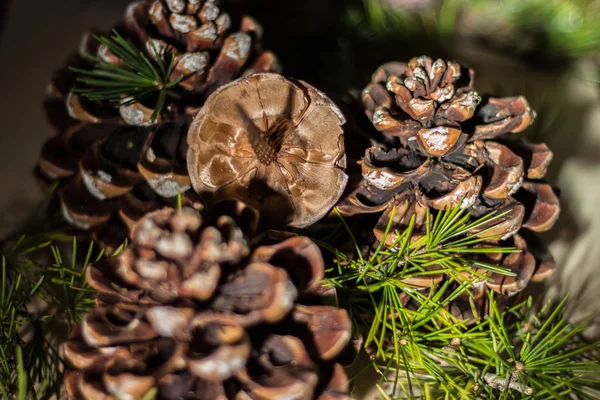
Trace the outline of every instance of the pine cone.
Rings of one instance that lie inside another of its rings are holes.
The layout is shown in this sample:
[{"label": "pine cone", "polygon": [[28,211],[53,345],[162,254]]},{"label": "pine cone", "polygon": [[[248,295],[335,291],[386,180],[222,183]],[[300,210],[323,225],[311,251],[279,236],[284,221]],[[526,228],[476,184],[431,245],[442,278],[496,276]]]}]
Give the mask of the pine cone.
[{"label": "pine cone", "polygon": [[[522,131],[530,125],[535,115],[523,97],[506,98],[480,97],[473,89],[473,72],[455,63],[420,57],[411,60],[408,64],[394,63],[384,65],[373,75],[373,82],[363,91],[363,105],[375,128],[384,135],[385,140],[367,150],[361,163],[363,183],[337,206],[346,215],[383,212],[374,230],[376,238],[382,241],[394,209],[391,233],[384,238],[388,247],[396,241],[395,230],[403,231],[414,215],[417,229],[425,230],[427,209],[434,212],[457,206],[470,211],[475,218],[494,212],[502,217],[491,226],[481,227],[475,234],[486,228],[485,237],[501,236],[500,244],[517,247],[522,253],[492,260],[516,272],[515,279],[495,274],[486,286],[502,294],[515,294],[524,288],[530,280],[543,280],[556,266],[543,244],[528,231],[541,232],[550,229],[558,217],[560,210],[558,199],[551,186],[542,180],[553,155],[545,144],[532,144],[508,136]],[[418,287],[429,288],[434,277],[414,284]]]},{"label": "pine cone", "polygon": [[[150,214],[139,221],[132,230],[132,244],[120,256],[107,259],[87,269],[88,283],[99,292],[96,308],[85,316],[83,324],[74,330],[64,349],[67,358],[76,369],[67,375],[65,382],[70,397],[74,399],[138,399],[153,389],[157,390],[156,399],[347,399],[348,382],[342,368],[336,361],[351,339],[351,323],[345,310],[325,305],[316,305],[324,264],[319,248],[306,237],[293,237],[279,243],[251,248],[246,237],[230,215],[211,212],[212,221],[205,221],[196,210],[185,208],[179,211],[163,209]],[[256,226],[256,216],[240,205],[232,215],[248,227]]]},{"label": "pine cone", "polygon": [[322,93],[305,82],[289,80],[280,75],[264,73],[252,75],[220,88],[210,97],[190,128],[189,137],[188,165],[193,187],[199,192],[216,192],[217,197],[235,197],[260,210],[264,219],[279,228],[284,225],[302,228],[315,223],[333,207],[344,191],[348,178],[344,171],[346,166],[343,131],[341,126],[346,122],[339,108]]},{"label": "pine cone", "polygon": [[[143,51],[149,59],[160,57],[166,65],[174,55],[174,67],[170,79],[185,78],[175,89],[177,97],[168,96],[164,109],[155,119],[151,119],[156,99],[115,107],[114,103],[106,101],[91,101],[74,91],[77,76],[68,68],[92,69],[92,61],[83,55],[94,55],[108,63],[123,66],[123,62],[106,45],[99,43],[90,33],[84,36],[79,54],[74,55],[53,77],[46,105],[48,119],[57,134],[44,145],[37,170],[38,176],[47,184],[58,183],[61,208],[66,219],[75,226],[101,235],[109,219],[114,233],[119,219],[128,227],[147,212],[175,203],[177,194],[188,192],[186,204],[198,207],[187,172],[186,157],[187,149],[186,134],[192,119],[212,91],[244,74],[278,69],[274,54],[260,51],[261,27],[247,16],[236,22],[213,0],[146,0],[130,3],[123,23],[115,28],[131,45]],[[231,30],[235,23],[239,26],[238,31]]]}]

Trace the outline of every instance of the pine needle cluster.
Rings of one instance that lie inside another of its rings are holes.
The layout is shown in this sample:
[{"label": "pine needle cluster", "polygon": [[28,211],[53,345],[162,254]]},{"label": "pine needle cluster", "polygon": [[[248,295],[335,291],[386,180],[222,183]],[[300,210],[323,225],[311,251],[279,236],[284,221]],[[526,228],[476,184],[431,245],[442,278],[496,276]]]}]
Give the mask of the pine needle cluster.
[{"label": "pine needle cluster", "polygon": [[78,239],[59,235],[20,236],[15,240],[3,242],[0,273],[0,380],[0,399],[36,399],[59,398],[62,388],[62,377],[66,367],[61,355],[60,346],[73,327],[80,323],[83,315],[94,306],[95,293],[85,282],[86,266],[104,256],[103,252],[96,249],[91,242],[83,252],[78,248]]},{"label": "pine needle cluster", "polygon": [[[573,326],[565,317],[565,299],[557,305],[547,304],[536,312],[532,298],[507,307],[500,306],[491,290],[488,294],[488,315],[478,315],[469,292],[470,282],[486,278],[479,270],[509,275],[511,271],[478,260],[477,254],[483,252],[507,253],[517,251],[512,248],[500,247],[478,248],[474,246],[497,238],[485,235],[485,228],[475,236],[469,233],[484,226],[489,227],[501,216],[491,214],[473,221],[468,214],[457,207],[426,218],[432,222],[424,235],[414,233],[414,219],[404,232],[396,232],[397,240],[389,247],[380,244],[370,257],[364,258],[359,250],[353,258],[324,242],[319,243],[334,255],[338,266],[329,270],[328,284],[337,289],[340,304],[348,309],[355,323],[357,333],[363,336],[365,349],[372,361],[371,365],[381,377],[378,387],[382,399],[595,399],[600,389],[600,343],[585,343],[581,333],[588,327],[589,320]],[[449,310],[451,302],[468,294],[476,323],[471,326],[453,316]],[[404,281],[409,278],[444,273],[448,278],[438,287],[432,285],[429,291],[419,290]],[[359,247],[342,216],[341,222],[354,244]],[[405,306],[404,296],[409,296],[412,306]]]},{"label": "pine needle cluster", "polygon": [[169,65],[164,64],[162,56],[152,42],[153,56],[151,60],[141,51],[126,40],[115,30],[111,37],[95,36],[96,40],[113,54],[120,59],[121,63],[117,64],[110,63],[96,56],[89,54],[84,55],[95,66],[91,69],[69,68],[79,74],[78,81],[81,85],[74,91],[86,97],[91,101],[111,101],[117,103],[117,107],[130,105],[152,96],[159,95],[150,120],[155,120],[164,108],[167,97],[185,76],[180,76],[172,80],[175,63],[174,55],[171,55]]}]

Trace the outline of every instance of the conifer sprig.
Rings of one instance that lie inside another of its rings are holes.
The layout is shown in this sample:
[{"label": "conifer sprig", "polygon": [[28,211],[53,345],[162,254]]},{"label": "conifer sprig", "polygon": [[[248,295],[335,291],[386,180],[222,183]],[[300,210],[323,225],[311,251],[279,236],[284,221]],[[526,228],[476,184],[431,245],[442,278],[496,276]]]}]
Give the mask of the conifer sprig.
[{"label": "conifer sprig", "polygon": [[483,377],[485,392],[490,395],[497,395],[499,399],[523,398],[528,399],[557,399],[564,398],[587,399],[597,399],[600,388],[600,360],[599,355],[600,343],[587,343],[582,337],[582,332],[590,326],[588,319],[574,326],[565,320],[565,311],[566,297],[557,305],[547,304],[537,313],[533,312],[531,299],[517,307],[500,313],[491,293],[490,295],[491,312],[489,319],[475,328],[487,331],[489,338],[486,343],[478,343],[474,346],[467,341],[465,354],[470,355],[483,353],[489,357],[487,363],[483,363],[479,366],[488,372]]},{"label": "conifer sprig", "polygon": [[62,377],[65,366],[59,351],[60,344],[65,340],[64,334],[69,332],[94,305],[95,292],[85,283],[85,272],[86,266],[104,256],[104,252],[96,250],[92,242],[81,255],[78,249],[78,243],[75,238],[69,239],[70,245],[58,238],[46,240],[43,234],[41,238],[22,236],[9,245],[4,242],[0,275],[0,398],[33,399],[46,399],[58,396],[62,386]]},{"label": "conifer sprig", "polygon": [[389,399],[425,399],[438,400],[471,399],[538,400],[571,398],[586,400],[597,399],[600,392],[600,343],[587,343],[580,334],[589,326],[587,321],[574,325],[567,322],[564,315],[566,297],[557,306],[549,303],[538,312],[533,312],[531,299],[501,312],[490,291],[490,317],[467,330],[462,326],[452,339],[432,336],[429,341],[402,341],[405,355],[399,363],[387,363],[376,359],[373,365],[382,377],[379,387]]},{"label": "conifer sprig", "polygon": [[75,89],[75,93],[79,93],[93,101],[101,101],[105,100],[116,102],[118,106],[126,106],[140,101],[150,96],[159,95],[150,120],[155,120],[164,107],[167,96],[181,81],[184,75],[172,80],[171,76],[175,65],[175,57],[171,55],[168,66],[163,61],[162,56],[157,48],[153,46],[154,57],[150,60],[143,52],[137,49],[115,30],[110,38],[95,35],[96,40],[121,60],[123,66],[110,63],[96,56],[89,54],[84,56],[95,64],[93,69],[69,68],[80,75],[77,79],[81,86]]},{"label": "conifer sprig", "polygon": [[[397,238],[389,248],[382,244],[367,258],[361,252],[352,234],[348,231],[357,248],[357,257],[351,257],[326,243],[319,243],[334,254],[338,266],[328,272],[327,282],[337,289],[340,304],[349,310],[359,332],[365,337],[365,348],[371,358],[373,367],[382,377],[378,387],[384,399],[425,399],[429,400],[488,399],[596,399],[600,389],[600,344],[587,344],[580,335],[587,327],[587,322],[572,326],[564,319],[565,299],[550,312],[550,303],[536,313],[533,308],[531,299],[501,311],[491,290],[488,294],[489,315],[478,316],[472,303],[476,325],[470,326],[458,320],[448,311],[450,303],[457,298],[469,295],[469,285],[472,279],[486,279],[485,275],[475,272],[475,268],[507,274],[507,269],[478,261],[476,256],[481,252],[504,253],[517,251],[512,248],[493,247],[482,249],[472,247],[495,238],[486,236],[502,215],[488,215],[474,221],[458,207],[438,213],[434,219],[428,214],[425,234],[415,233],[413,220],[404,232],[395,232]],[[443,273],[449,278],[438,287],[432,284],[428,291],[420,291],[402,281],[408,278],[425,275],[433,264],[437,273]],[[402,305],[407,296],[418,306],[411,308]],[[350,229],[341,216],[344,228]],[[391,233],[388,225],[386,236]]]},{"label": "conifer sprig", "polygon": [[[333,253],[337,263],[336,271],[331,271],[326,283],[341,291],[351,315],[355,319],[367,318],[365,322],[370,328],[364,344],[368,347],[375,343],[377,356],[385,354],[386,346],[383,340],[387,332],[392,332],[394,344],[401,338],[395,334],[403,316],[406,324],[413,323],[414,316],[408,315],[409,311],[402,306],[401,296],[408,296],[419,303],[425,301],[428,305],[430,300],[411,284],[411,280],[442,274],[449,277],[443,287],[444,291],[436,294],[438,304],[432,317],[444,325],[459,323],[447,312],[437,310],[446,306],[464,292],[469,290],[469,281],[477,279],[489,279],[484,271],[510,276],[514,274],[510,270],[481,260],[478,256],[484,254],[516,252],[515,248],[491,246],[479,249],[475,246],[500,237],[486,235],[503,215],[490,214],[472,221],[469,213],[457,207],[438,213],[434,219],[428,210],[426,216],[426,231],[424,235],[414,232],[415,220],[413,216],[405,232],[395,232],[396,239],[391,246],[385,247],[385,238],[369,258],[364,258],[357,243],[342,216],[338,214],[354,243],[358,256],[353,258],[324,242],[319,242],[322,247]],[[389,236],[393,219],[393,210],[384,237]],[[397,352],[395,358],[401,357]]]}]

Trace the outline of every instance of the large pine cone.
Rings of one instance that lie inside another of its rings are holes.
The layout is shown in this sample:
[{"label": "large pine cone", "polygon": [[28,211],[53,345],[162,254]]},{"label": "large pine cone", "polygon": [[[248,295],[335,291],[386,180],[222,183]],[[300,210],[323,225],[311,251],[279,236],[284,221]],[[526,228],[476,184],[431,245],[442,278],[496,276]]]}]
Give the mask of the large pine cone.
[{"label": "large pine cone", "polygon": [[[421,57],[410,60],[409,64],[393,63],[384,65],[374,74],[372,83],[363,91],[363,104],[367,115],[384,138],[375,146],[367,150],[361,163],[363,180],[356,190],[341,202],[339,209],[346,215],[383,212],[373,232],[378,240],[382,240],[394,209],[391,233],[385,237],[387,246],[396,242],[395,230],[403,231],[414,215],[417,228],[424,230],[428,208],[434,215],[437,211],[457,206],[469,210],[474,218],[494,212],[501,217],[494,221],[494,227],[484,233],[488,237],[495,236],[502,241],[493,243],[519,248],[523,252],[490,260],[511,269],[517,277],[493,276],[486,286],[502,294],[514,294],[522,290],[530,280],[542,280],[551,274],[555,265],[545,246],[529,231],[542,232],[551,228],[558,217],[560,210],[558,198],[551,186],[543,180],[553,155],[545,144],[533,144],[511,137],[529,127],[535,116],[524,97],[498,98],[478,95],[473,89],[473,72],[456,63]],[[431,288],[432,278],[414,285]]]},{"label": "large pine cone", "polygon": [[[177,96],[168,96],[163,112],[152,120],[155,98],[117,108],[114,103],[102,101],[93,102],[74,92],[76,76],[68,67],[90,69],[93,65],[83,54],[94,55],[109,63],[123,65],[120,59],[90,34],[83,38],[80,53],[73,56],[53,77],[46,105],[48,118],[57,135],[44,144],[37,172],[41,179],[50,185],[58,181],[61,208],[66,219],[77,227],[95,232],[102,239],[108,235],[114,239],[119,219],[128,227],[145,213],[174,203],[176,194],[188,192],[187,204],[194,204],[186,163],[186,134],[192,119],[210,93],[220,86],[248,73],[270,71],[278,69],[274,55],[260,50],[261,27],[248,16],[236,21],[220,8],[217,0],[146,0],[132,3],[128,6],[124,22],[115,28],[127,41],[151,58],[161,57],[167,65],[175,55],[175,65],[171,78],[186,77],[175,89]],[[111,235],[103,234],[102,226],[111,219]],[[238,31],[232,30],[232,26],[239,26]]]},{"label": "large pine cone", "polygon": [[324,264],[319,248],[306,237],[293,237],[279,243],[251,248],[245,236],[233,219],[241,220],[248,229],[256,225],[253,214],[240,205],[231,214],[235,217],[212,211],[212,221],[204,221],[198,212],[190,208],[157,210],[140,220],[132,230],[132,244],[120,256],[107,259],[87,269],[87,280],[99,293],[96,308],[85,316],[83,324],[75,329],[65,346],[66,357],[76,369],[67,375],[65,382],[69,396],[74,399],[138,399],[151,390],[157,390],[156,399],[347,399],[348,381],[341,366],[336,361],[351,339],[351,323],[345,310],[319,303]]}]

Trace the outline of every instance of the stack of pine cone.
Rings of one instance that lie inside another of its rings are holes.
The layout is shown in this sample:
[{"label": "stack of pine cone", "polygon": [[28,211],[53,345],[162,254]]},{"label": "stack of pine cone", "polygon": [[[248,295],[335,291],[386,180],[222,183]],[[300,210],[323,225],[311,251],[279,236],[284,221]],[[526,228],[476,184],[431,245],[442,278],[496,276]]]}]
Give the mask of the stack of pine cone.
[{"label": "stack of pine cone", "polygon": [[[56,73],[46,107],[57,134],[45,144],[37,171],[42,181],[58,185],[57,200],[66,222],[89,232],[107,250],[115,249],[129,235],[130,245],[119,255],[87,268],[87,281],[98,293],[97,304],[63,347],[73,369],[65,379],[66,390],[72,399],[138,399],[148,396],[161,399],[348,399],[348,380],[340,363],[347,355],[353,328],[346,311],[333,306],[335,295],[322,286],[325,264],[318,246],[305,237],[273,232],[261,238],[256,236],[257,227],[305,227],[321,219],[339,200],[347,182],[341,111],[325,95],[307,83],[264,72],[278,69],[273,54],[260,51],[261,28],[247,16],[239,20],[240,31],[229,34],[234,19],[221,10],[216,1],[144,0],[129,5],[124,24],[116,28],[131,47],[142,49],[149,60],[158,53],[165,63],[174,55],[173,79],[184,77],[156,119],[150,101],[118,106],[104,101],[91,101],[77,91],[77,75],[69,68],[92,69],[95,58],[122,67],[123,62],[95,37],[85,36],[82,51]],[[218,203],[224,198],[245,199],[255,208],[238,203]],[[253,209],[262,210],[267,215],[259,220]],[[177,205],[179,195],[181,209],[163,207]]]},{"label": "stack of pine cone", "polygon": [[[260,50],[261,27],[248,17],[235,19],[221,9],[217,0],[141,0],[129,5],[124,23],[116,28],[130,45],[140,49],[149,57],[175,58],[172,78],[183,78],[161,112],[154,119],[152,105],[143,101],[117,106],[104,101],[92,101],[77,92],[76,75],[68,68],[93,69],[91,58],[77,54],[54,77],[46,107],[56,134],[44,146],[37,171],[43,182],[57,185],[57,201],[67,222],[90,232],[105,248],[115,248],[129,235],[132,244],[119,255],[87,268],[87,281],[99,293],[96,306],[73,332],[64,349],[74,369],[66,378],[67,391],[73,399],[138,399],[150,394],[159,399],[323,399],[348,399],[348,382],[341,364],[353,331],[347,312],[331,305],[331,293],[323,287],[325,263],[318,247],[297,231],[320,223],[336,204],[343,215],[362,221],[362,214],[381,214],[365,247],[391,246],[413,218],[418,233],[424,234],[431,221],[426,217],[452,207],[467,209],[475,218],[495,212],[498,218],[493,225],[479,228],[492,238],[484,245],[516,247],[521,252],[486,255],[487,261],[508,268],[514,276],[479,272],[469,292],[449,306],[453,315],[466,320],[486,313],[488,287],[507,299],[524,289],[530,281],[542,281],[556,268],[550,254],[533,232],[542,232],[552,227],[560,211],[556,193],[543,179],[553,155],[544,144],[533,144],[515,136],[527,128],[536,116],[523,97],[503,98],[481,96],[473,90],[473,72],[456,63],[421,57],[380,67],[363,93],[361,107],[377,131],[361,161],[362,179],[343,196],[348,181],[342,112],[327,96],[309,84],[270,72],[279,69],[274,55]],[[115,66],[124,63],[99,41],[87,35],[81,50]],[[426,292],[451,278],[438,274],[408,284]]]}]

